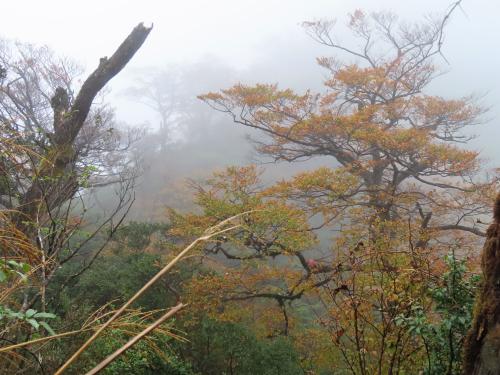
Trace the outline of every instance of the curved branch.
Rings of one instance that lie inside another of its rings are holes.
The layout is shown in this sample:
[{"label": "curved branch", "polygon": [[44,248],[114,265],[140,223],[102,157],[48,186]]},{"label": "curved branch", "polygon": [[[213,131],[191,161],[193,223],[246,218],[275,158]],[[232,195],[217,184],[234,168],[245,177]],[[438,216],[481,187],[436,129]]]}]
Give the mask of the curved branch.
[{"label": "curved branch", "polygon": [[462,225],[455,225],[451,224],[453,225],[443,225],[429,228],[429,229],[434,230],[440,231],[451,230],[457,230],[469,232],[482,237],[486,237],[486,233],[478,229],[473,227],[469,227]]}]

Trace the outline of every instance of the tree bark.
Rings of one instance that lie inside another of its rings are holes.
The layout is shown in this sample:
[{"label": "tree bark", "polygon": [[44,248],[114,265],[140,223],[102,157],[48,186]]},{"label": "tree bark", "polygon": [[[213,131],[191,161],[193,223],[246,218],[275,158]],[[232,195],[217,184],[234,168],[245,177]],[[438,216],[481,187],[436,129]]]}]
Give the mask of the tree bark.
[{"label": "tree bark", "polygon": [[59,194],[67,194],[69,199],[78,188],[74,171],[75,157],[73,149],[73,144],[81,129],[87,117],[94,99],[101,89],[115,76],[123,69],[143,44],[151,30],[141,23],[135,27],[110,58],[105,57],[100,59],[100,63],[93,73],[86,79],[71,106],[68,102],[68,95],[65,89],[60,87],[56,91],[51,102],[54,113],[54,132],[52,149],[46,155],[42,155],[43,159],[33,183],[22,197],[19,209],[20,215],[20,223],[33,221],[37,215],[43,215],[44,211],[51,210],[55,205],[62,204]]},{"label": "tree bark", "polygon": [[473,323],[464,344],[464,375],[493,375],[500,374],[500,193],[496,199],[494,210],[494,221],[487,230],[487,237],[483,249],[481,265],[483,276],[482,287],[477,298]]}]

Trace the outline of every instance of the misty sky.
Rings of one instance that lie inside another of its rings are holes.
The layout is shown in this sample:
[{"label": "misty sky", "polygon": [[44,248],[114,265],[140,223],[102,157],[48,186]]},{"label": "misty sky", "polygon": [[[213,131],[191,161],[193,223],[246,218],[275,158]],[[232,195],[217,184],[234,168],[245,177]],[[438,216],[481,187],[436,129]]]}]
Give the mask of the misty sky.
[{"label": "misty sky", "polygon": [[[87,0],[78,2],[57,0],[37,1],[19,0],[1,3],[2,27],[0,36],[40,44],[47,44],[57,52],[74,58],[90,70],[97,65],[99,57],[109,55],[138,22],[154,23],[154,29],[146,43],[123,73],[112,82],[113,93],[119,93],[130,84],[133,75],[148,67],[164,67],[170,64],[189,64],[200,63],[209,56],[238,71],[254,68],[257,73],[255,78],[278,83],[283,87],[318,87],[323,71],[315,65],[315,56],[331,54],[330,49],[317,45],[307,37],[300,25],[301,21],[322,18],[337,18],[341,24],[347,14],[357,8],[369,11],[390,10],[407,20],[416,19],[430,13],[445,12],[451,2],[447,0],[265,0],[179,0],[159,1]],[[477,129],[478,139],[472,144],[496,165],[500,164],[500,149],[497,145],[500,135],[500,53],[497,46],[500,35],[500,27],[496,2],[489,0],[463,0],[463,11],[456,11],[446,33],[445,55],[451,65],[442,62],[442,67],[450,72],[439,78],[433,88],[434,92],[449,98],[472,93],[484,96],[483,103],[491,107],[488,117],[491,121]],[[121,119],[139,123],[142,118],[151,119],[151,112],[127,102],[123,95],[110,96]]]}]

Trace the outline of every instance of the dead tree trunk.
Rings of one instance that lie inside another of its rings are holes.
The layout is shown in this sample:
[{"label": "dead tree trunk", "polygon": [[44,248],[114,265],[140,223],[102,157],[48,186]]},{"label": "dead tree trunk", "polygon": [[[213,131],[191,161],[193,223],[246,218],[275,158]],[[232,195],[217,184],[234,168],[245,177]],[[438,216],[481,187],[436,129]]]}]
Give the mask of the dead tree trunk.
[{"label": "dead tree trunk", "polygon": [[142,23],[135,27],[110,58],[105,57],[100,59],[100,63],[94,72],[86,79],[73,103],[69,103],[68,94],[64,88],[58,87],[51,102],[54,113],[54,132],[51,149],[48,155],[43,155],[43,163],[38,167],[37,175],[32,184],[21,199],[19,210],[21,219],[20,223],[31,222],[35,220],[36,215],[40,216],[73,196],[78,188],[77,180],[74,171],[76,161],[73,149],[74,143],[87,117],[94,99],[101,89],[124,68],[145,41],[152,28],[145,27]]},{"label": "dead tree trunk", "polygon": [[483,276],[482,287],[477,299],[472,327],[469,332],[464,345],[464,374],[469,375],[496,375],[500,374],[500,193],[496,199],[494,210],[494,221],[487,230],[487,238],[483,248],[482,259],[481,264]]}]

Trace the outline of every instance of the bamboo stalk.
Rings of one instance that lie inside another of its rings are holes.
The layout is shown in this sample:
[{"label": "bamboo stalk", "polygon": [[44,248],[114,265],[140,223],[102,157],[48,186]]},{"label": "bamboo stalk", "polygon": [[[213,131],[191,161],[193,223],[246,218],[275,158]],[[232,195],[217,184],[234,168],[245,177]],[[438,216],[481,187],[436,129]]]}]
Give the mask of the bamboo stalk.
[{"label": "bamboo stalk", "polygon": [[92,328],[85,328],[87,329],[83,329],[65,332],[58,334],[50,336],[48,336],[24,342],[3,347],[0,348],[0,353],[2,352],[6,352],[19,348],[51,340],[61,338],[88,331],[94,329]]},{"label": "bamboo stalk", "polygon": [[179,303],[160,318],[130,340],[124,345],[109,356],[87,373],[85,375],[92,375],[96,374],[105,368],[111,363],[115,360],[127,350],[130,348],[143,338],[169,318],[179,311],[181,309],[187,305],[185,304]]},{"label": "bamboo stalk", "polygon": [[253,211],[247,211],[231,217],[206,230],[204,235],[196,239],[188,246],[183,250],[169,263],[152,278],[133,296],[119,309],[115,313],[109,320],[105,323],[79,348],[53,375],[61,375],[83,352],[122,312],[134,302],[150,287],[172,268],[180,260],[199,243],[207,240],[213,237],[235,229],[241,226],[240,224],[234,225],[225,229],[221,229],[224,225],[236,219]]}]

